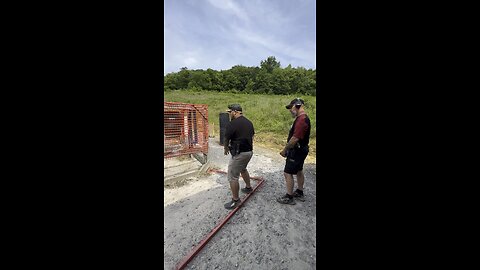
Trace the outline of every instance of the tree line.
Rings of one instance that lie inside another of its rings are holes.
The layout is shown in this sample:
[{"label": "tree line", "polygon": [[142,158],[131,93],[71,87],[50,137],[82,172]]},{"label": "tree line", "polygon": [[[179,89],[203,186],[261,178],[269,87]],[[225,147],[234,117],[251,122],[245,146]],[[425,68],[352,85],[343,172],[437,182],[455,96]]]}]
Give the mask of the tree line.
[{"label": "tree line", "polygon": [[290,95],[288,94],[316,95],[316,70],[301,67],[293,68],[289,65],[283,69],[274,56],[270,56],[266,60],[262,60],[259,67],[248,67],[240,65],[233,66],[231,69],[218,71],[210,69],[205,70],[201,69],[194,70],[190,70],[186,67],[181,68],[180,72],[172,72],[164,76],[164,90],[194,89],[224,92],[273,94],[277,94]]}]

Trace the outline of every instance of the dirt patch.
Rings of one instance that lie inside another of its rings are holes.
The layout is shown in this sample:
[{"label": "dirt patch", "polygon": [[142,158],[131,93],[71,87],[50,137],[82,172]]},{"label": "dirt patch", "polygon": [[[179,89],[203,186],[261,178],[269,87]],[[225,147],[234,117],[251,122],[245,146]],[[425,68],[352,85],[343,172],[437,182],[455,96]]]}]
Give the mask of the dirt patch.
[{"label": "dirt patch", "polygon": [[178,181],[173,185],[168,188],[164,189],[164,208],[168,205],[201,192],[206,191],[212,188],[221,187],[215,180],[216,176],[204,176],[202,177],[193,177]]}]

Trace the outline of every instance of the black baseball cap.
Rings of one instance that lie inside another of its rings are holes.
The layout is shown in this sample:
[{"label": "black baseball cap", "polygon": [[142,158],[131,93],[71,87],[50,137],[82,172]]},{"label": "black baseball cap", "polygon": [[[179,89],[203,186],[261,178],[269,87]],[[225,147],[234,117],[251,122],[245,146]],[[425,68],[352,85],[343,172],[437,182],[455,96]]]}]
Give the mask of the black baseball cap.
[{"label": "black baseball cap", "polygon": [[228,113],[230,111],[242,111],[242,109],[240,105],[238,104],[230,104],[232,105],[228,105],[228,111],[227,109]]},{"label": "black baseball cap", "polygon": [[304,105],[305,104],[303,100],[299,98],[297,98],[293,100],[287,105],[286,106],[287,109],[291,109],[294,106],[300,105]]}]

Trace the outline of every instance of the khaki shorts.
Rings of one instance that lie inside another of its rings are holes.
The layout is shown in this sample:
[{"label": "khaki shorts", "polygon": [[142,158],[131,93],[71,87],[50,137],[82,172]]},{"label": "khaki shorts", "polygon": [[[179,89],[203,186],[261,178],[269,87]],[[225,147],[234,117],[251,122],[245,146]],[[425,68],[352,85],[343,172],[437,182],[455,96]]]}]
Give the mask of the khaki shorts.
[{"label": "khaki shorts", "polygon": [[252,150],[248,152],[242,152],[235,156],[230,159],[228,167],[228,174],[227,179],[230,181],[238,181],[241,172],[247,171],[246,170],[246,168],[253,155],[253,154]]}]

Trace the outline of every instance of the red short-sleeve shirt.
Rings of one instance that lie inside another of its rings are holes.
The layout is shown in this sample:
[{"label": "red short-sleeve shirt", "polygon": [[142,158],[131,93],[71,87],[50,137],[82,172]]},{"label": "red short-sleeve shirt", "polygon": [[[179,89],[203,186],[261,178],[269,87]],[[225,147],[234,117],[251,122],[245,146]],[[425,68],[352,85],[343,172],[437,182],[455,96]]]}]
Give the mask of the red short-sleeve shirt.
[{"label": "red short-sleeve shirt", "polygon": [[295,124],[293,136],[299,139],[303,139],[308,129],[308,126],[305,120],[306,116],[306,114],[303,114],[299,116],[298,117]]}]

